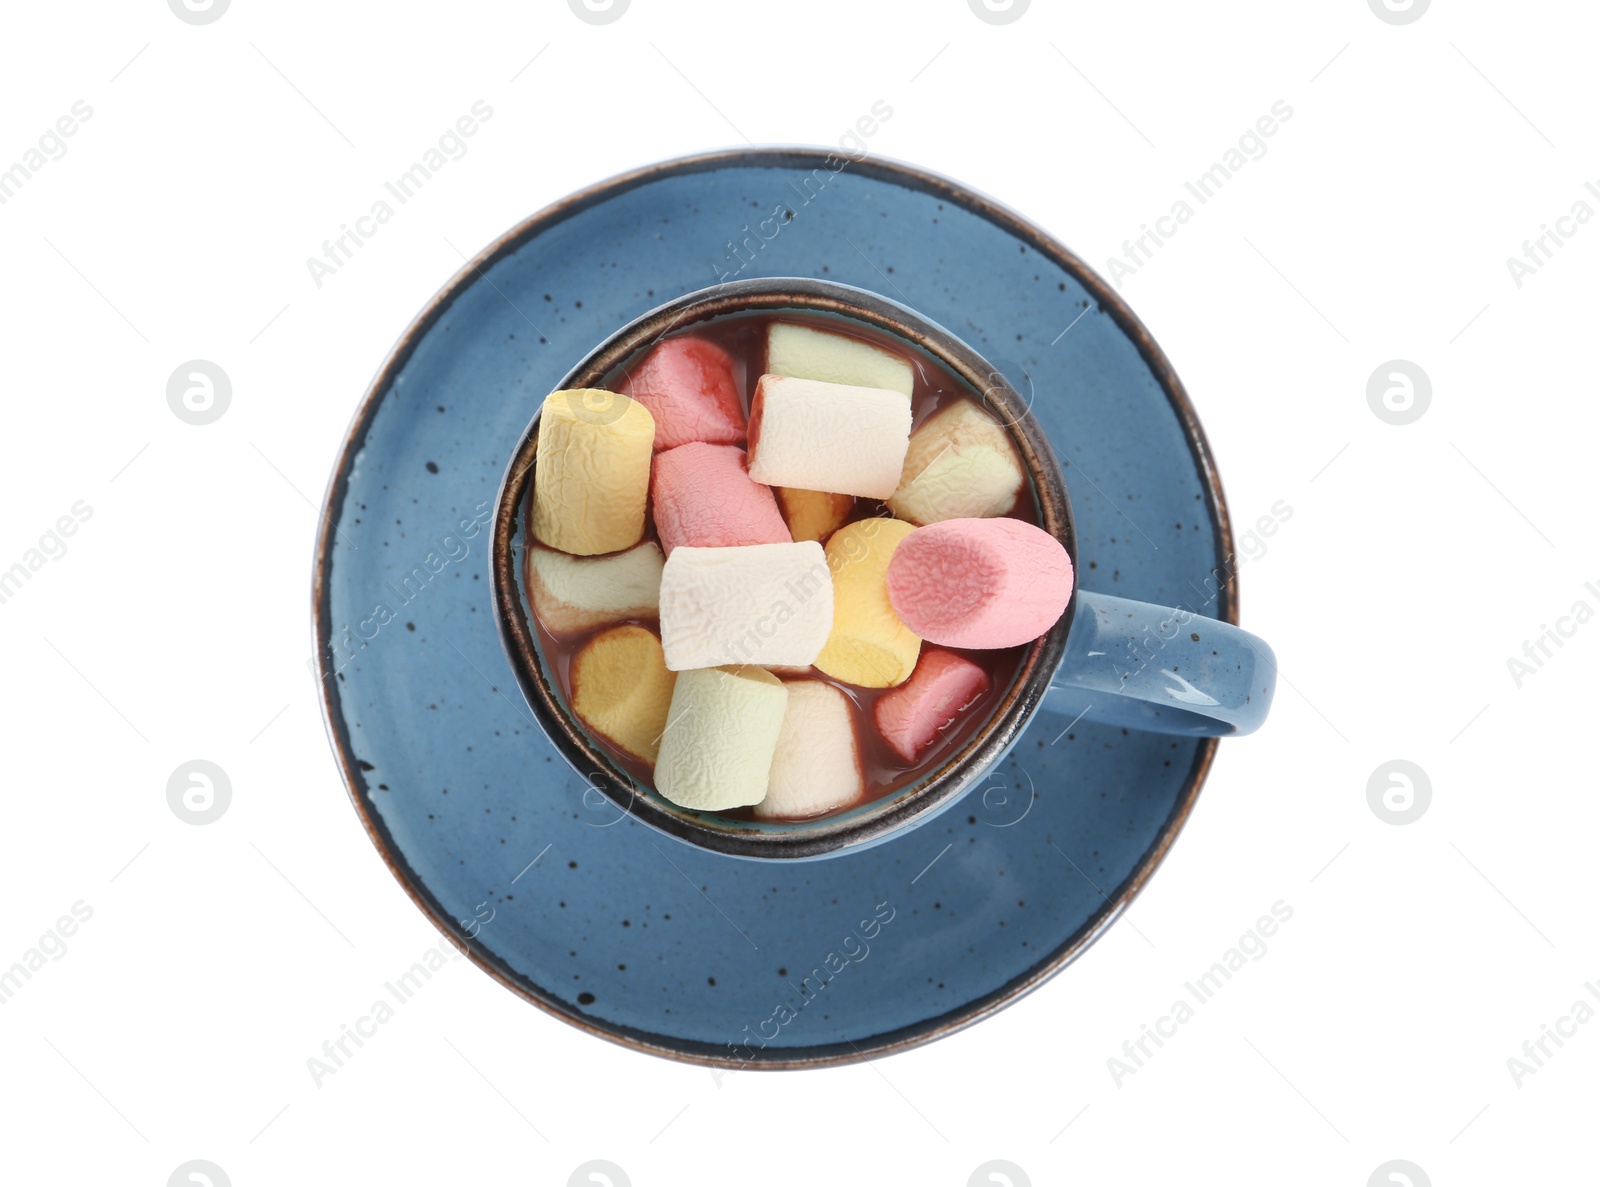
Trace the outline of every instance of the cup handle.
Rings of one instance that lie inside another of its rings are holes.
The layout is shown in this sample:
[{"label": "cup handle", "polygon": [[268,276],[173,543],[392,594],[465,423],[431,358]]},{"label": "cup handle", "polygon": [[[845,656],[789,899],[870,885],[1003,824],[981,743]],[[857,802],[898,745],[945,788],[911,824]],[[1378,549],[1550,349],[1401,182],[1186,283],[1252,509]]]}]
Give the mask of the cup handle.
[{"label": "cup handle", "polygon": [[1079,590],[1074,618],[1062,660],[1047,691],[1045,702],[1051,710],[1104,723],[1166,734],[1193,736],[1227,736],[1251,733],[1264,723],[1274,693],[1278,668],[1271,648],[1262,639],[1233,625],[1184,610]]}]

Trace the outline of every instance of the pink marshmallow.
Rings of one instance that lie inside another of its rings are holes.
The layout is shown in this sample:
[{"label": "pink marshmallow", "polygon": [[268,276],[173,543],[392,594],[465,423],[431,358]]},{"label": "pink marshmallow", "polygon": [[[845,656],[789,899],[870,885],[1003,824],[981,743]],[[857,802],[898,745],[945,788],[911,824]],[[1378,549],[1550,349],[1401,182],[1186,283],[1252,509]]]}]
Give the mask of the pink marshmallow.
[{"label": "pink marshmallow", "polygon": [[642,403],[655,419],[654,449],[659,452],[697,441],[725,444],[744,443],[747,423],[729,355],[710,341],[688,336],[667,339],[658,344],[634,367],[621,385],[621,392]]},{"label": "pink marshmallow", "polygon": [[669,557],[676,546],[722,547],[793,542],[770,487],[749,478],[745,451],[737,446],[692,442],[656,455],[653,468],[652,491],[654,520],[663,549]]},{"label": "pink marshmallow", "polygon": [[916,634],[926,641],[946,646],[977,649],[1005,648],[1026,643],[1045,633],[1061,616],[1073,592],[1073,567],[1062,543],[1040,528],[1013,518],[950,519],[915,529],[898,545],[887,571],[888,596],[897,615]]},{"label": "pink marshmallow", "polygon": [[978,664],[952,652],[930,647],[924,649],[912,674],[906,682],[881,697],[873,710],[878,729],[890,747],[907,763],[915,763],[921,755],[950,724],[990,687],[989,676]]}]

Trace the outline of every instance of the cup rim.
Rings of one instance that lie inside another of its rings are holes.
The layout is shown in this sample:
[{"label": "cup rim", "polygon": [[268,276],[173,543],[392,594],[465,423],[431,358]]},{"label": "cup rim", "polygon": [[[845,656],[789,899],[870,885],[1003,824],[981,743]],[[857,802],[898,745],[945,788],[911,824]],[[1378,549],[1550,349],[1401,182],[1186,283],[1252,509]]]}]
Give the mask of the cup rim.
[{"label": "cup rim", "polygon": [[1013,746],[1031,720],[1061,660],[1077,604],[1077,546],[1072,512],[1061,465],[1027,403],[1003,373],[954,333],[904,305],[868,290],[815,278],[775,277],[725,282],[677,296],[616,329],[576,364],[554,390],[591,387],[654,341],[714,317],[739,313],[820,313],[837,315],[924,350],[1000,413],[1037,498],[1042,526],[1064,545],[1074,568],[1074,591],[1065,611],[1051,629],[1030,644],[1011,682],[979,730],[917,781],[842,814],[813,821],[750,823],[677,807],[652,789],[643,793],[574,715],[545,671],[523,580],[526,532],[523,510],[533,478],[540,413],[534,414],[512,453],[495,499],[490,542],[491,589],[499,638],[524,697],[546,735],[572,767],[620,813],[696,847],[727,856],[763,860],[804,860],[859,849],[911,828],[951,805],[983,779]]}]

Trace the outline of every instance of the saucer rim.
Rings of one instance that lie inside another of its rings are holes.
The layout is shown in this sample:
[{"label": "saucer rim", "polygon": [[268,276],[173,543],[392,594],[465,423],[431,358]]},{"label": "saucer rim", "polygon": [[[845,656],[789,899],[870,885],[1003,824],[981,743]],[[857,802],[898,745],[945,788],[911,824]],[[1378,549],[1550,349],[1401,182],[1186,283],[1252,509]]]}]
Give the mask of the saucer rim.
[{"label": "saucer rim", "polygon": [[[419,310],[381,362],[356,409],[333,463],[321,503],[312,567],[312,639],[323,724],[348,797],[379,856],[410,899],[443,936],[492,979],[546,1013],[590,1035],[630,1049],[688,1064],[735,1070],[784,1070],[838,1066],[894,1055],[965,1030],[1032,992],[1074,962],[1120,918],[1159,868],[1190,817],[1214,760],[1219,738],[1202,739],[1176,805],[1134,870],[1090,921],[1020,975],[984,995],[938,1015],[855,1042],[849,1041],[761,1052],[751,1060],[730,1059],[724,1046],[663,1036],[621,1024],[599,1022],[552,996],[455,928],[454,922],[399,852],[382,821],[364,800],[368,789],[341,718],[337,674],[331,669],[331,573],[337,521],[344,509],[353,462],[388,391],[418,345],[457,298],[492,265],[533,236],[607,200],[664,177],[709,172],[723,167],[826,168],[829,161],[846,160],[845,168],[950,202],[1007,232],[1068,272],[1134,345],[1175,412],[1205,493],[1206,512],[1217,541],[1213,572],[1227,572],[1235,545],[1225,494],[1209,441],[1176,370],[1131,307],[1086,261],[1009,206],[975,188],[918,165],[874,153],[849,156],[837,149],[814,145],[765,145],[717,149],[654,162],[593,183],[541,208],[493,240],[451,276]],[[1234,575],[1216,591],[1215,616],[1237,627],[1239,621],[1238,577]]]}]

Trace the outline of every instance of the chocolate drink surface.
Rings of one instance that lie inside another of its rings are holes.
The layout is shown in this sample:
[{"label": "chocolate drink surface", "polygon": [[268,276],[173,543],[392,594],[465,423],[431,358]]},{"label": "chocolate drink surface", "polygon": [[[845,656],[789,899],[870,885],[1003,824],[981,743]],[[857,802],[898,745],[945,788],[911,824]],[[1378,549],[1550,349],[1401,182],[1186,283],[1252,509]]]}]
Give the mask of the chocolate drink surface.
[{"label": "chocolate drink surface", "polygon": [[[779,679],[821,681],[841,691],[848,701],[860,762],[863,790],[855,800],[822,814],[832,815],[888,795],[932,773],[983,728],[1015,678],[1028,647],[1024,645],[996,650],[945,649],[982,668],[988,686],[964,706],[950,706],[950,720],[912,760],[897,752],[880,730],[875,711],[879,701],[895,693],[897,688],[867,687],[836,678],[816,667],[773,669]],[[862,323],[802,313],[735,313],[704,320],[669,337],[691,337],[717,346],[731,360],[733,380],[743,411],[748,418],[759,378],[767,373],[769,329],[775,324],[802,326],[848,336],[897,355],[909,365],[912,434],[931,418],[964,404],[966,412],[999,425],[999,417],[968,385],[933,360]],[[560,629],[536,611],[533,618],[541,650],[556,687],[567,704],[573,704],[572,660],[596,635],[629,623],[659,634],[659,620],[653,615],[626,616],[579,629]],[[616,745],[602,731],[590,729],[615,762],[646,786],[654,786],[654,766]],[[848,503],[833,531],[860,521],[892,517],[885,499],[839,496]],[[1038,526],[1041,518],[1031,482],[1024,480],[1014,501],[1001,514]],[[624,362],[596,385],[608,390],[623,391],[657,341]],[[661,543],[653,506],[645,518],[645,540]],[[779,505],[798,533],[801,523],[780,492]],[[737,819],[757,818],[752,808],[734,808],[720,814]],[[818,540],[826,546],[831,531]]]}]

